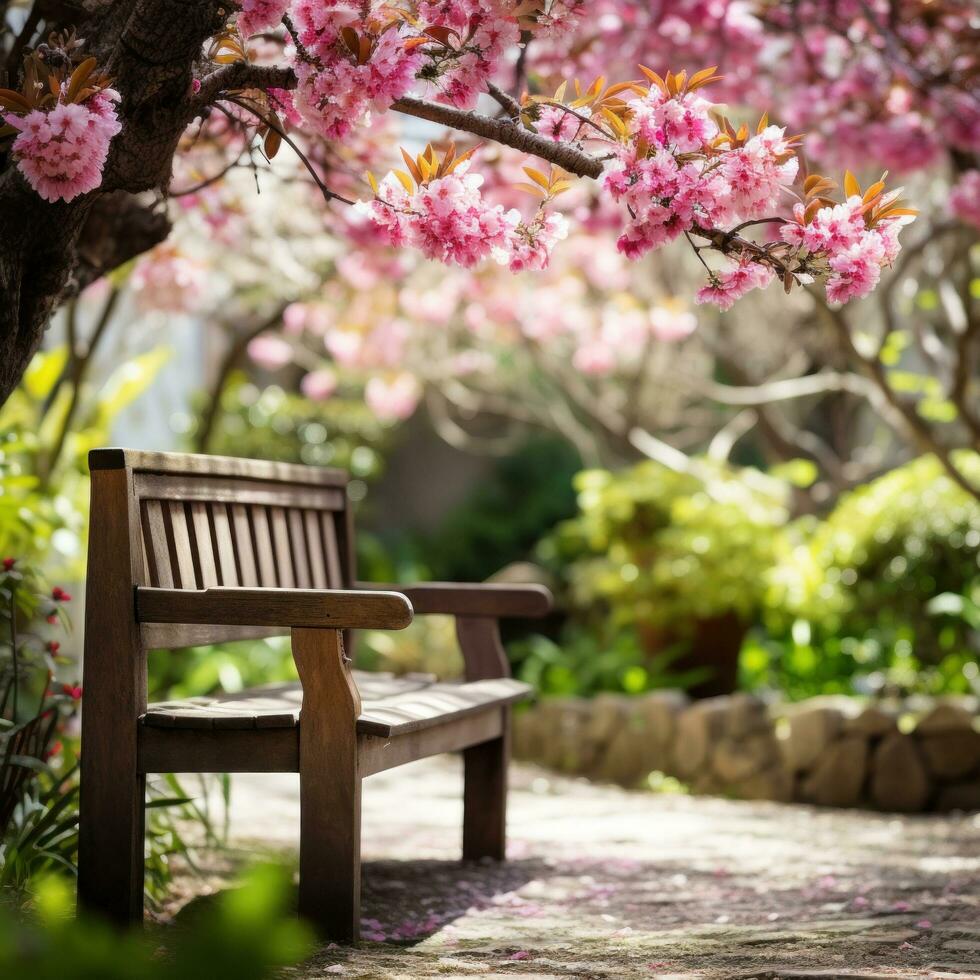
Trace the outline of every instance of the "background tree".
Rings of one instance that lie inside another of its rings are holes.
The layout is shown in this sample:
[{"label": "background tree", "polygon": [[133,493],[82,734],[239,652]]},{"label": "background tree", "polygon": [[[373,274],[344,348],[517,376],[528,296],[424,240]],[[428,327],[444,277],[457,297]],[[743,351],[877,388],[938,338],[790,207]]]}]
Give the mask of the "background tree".
[{"label": "background tree", "polygon": [[[234,166],[246,157],[254,167],[256,138],[270,157],[284,140],[300,152],[308,174],[328,201],[346,200],[329,185],[329,158],[374,110],[392,109],[535,154],[559,168],[541,176],[545,205],[567,187],[566,173],[602,179],[602,193],[621,203],[619,249],[634,256],[685,234],[698,251],[720,252],[730,261],[711,268],[699,298],[727,305],[744,292],[780,277],[788,289],[818,275],[839,301],[870,290],[897,251],[897,229],[907,219],[892,195],[874,183],[864,208],[848,184],[850,232],[838,242],[824,232],[831,215],[830,184],[815,178],[797,189],[808,210],[791,221],[776,215],[783,189],[797,178],[796,141],[776,127],[738,128],[716,116],[698,89],[716,78],[714,71],[642,76],[608,87],[604,79],[523,97],[524,82],[576,69],[589,49],[602,52],[578,1],[473,4],[467,0],[418,3],[409,10],[383,4],[246,3],[230,27],[221,4],[100,3],[81,11],[7,5],[5,121],[9,128],[0,186],[1,278],[6,292],[2,394],[16,383],[56,303],[163,235],[169,220],[160,213],[182,137],[195,119],[198,137],[217,118]],[[522,215],[485,199],[465,153],[450,150],[409,160],[406,179],[385,178],[361,212],[384,240],[418,245],[424,253],[466,266],[493,253],[515,269],[543,267],[565,225],[552,209],[542,207]],[[748,94],[753,88],[745,59],[764,56],[757,18],[745,5],[725,5],[718,26],[742,66],[728,87]],[[649,40],[648,52],[659,55],[684,18],[651,19],[643,4],[621,3],[598,22],[608,42],[612,21]],[[705,54],[714,13],[694,3],[683,10],[699,41],[672,49],[693,58]],[[748,227],[783,223],[782,236],[769,240],[746,237]],[[500,109],[494,117],[472,108],[482,92]],[[535,68],[527,51],[540,44],[542,68]]]}]

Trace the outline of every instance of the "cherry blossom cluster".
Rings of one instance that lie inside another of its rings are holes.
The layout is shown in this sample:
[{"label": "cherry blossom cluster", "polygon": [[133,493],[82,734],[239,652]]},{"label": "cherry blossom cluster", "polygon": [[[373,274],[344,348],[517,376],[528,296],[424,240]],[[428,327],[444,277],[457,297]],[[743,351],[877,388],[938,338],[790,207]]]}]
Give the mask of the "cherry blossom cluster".
[{"label": "cherry blossom cluster", "polygon": [[394,9],[382,4],[371,10],[369,18],[362,17],[364,5],[353,0],[325,3],[314,0],[297,0],[290,8],[298,34],[295,39],[298,51],[294,65],[299,83],[293,97],[294,108],[312,130],[328,139],[343,139],[371,108],[381,111],[408,91],[423,60],[420,52],[407,46],[404,27]]},{"label": "cherry blossom cluster", "polygon": [[[965,154],[980,152],[980,102],[976,95],[976,5],[969,0],[949,0],[930,6],[930,17],[923,16],[923,5],[915,0],[883,0],[862,4],[807,0],[796,4],[772,4],[760,14],[772,40],[769,46],[783,48],[771,76],[772,95],[781,96],[782,110],[792,125],[807,129],[809,152],[836,164],[859,156],[873,145],[876,160],[889,170],[903,172],[925,168],[938,162],[950,146]],[[798,24],[807,23],[806,31],[799,31]]]},{"label": "cherry blossom cluster", "polygon": [[[357,202],[355,210],[378,228],[385,243],[395,246],[408,245],[419,249],[426,257],[469,269],[489,257],[515,271],[546,268],[555,243],[567,235],[567,222],[561,214],[545,212],[542,203],[529,223],[523,220],[520,211],[487,201],[481,192],[484,176],[470,172],[471,152],[456,158],[454,146],[440,162],[431,146],[414,161],[405,153],[405,159],[412,172],[392,171],[375,188],[375,198],[369,202]],[[540,175],[545,187],[555,187],[565,183],[563,173],[553,174],[554,183]]]},{"label": "cherry blossom cluster", "polygon": [[296,32],[289,57],[300,83],[294,93],[275,92],[287,116],[304,121],[311,130],[328,139],[341,139],[372,110],[383,111],[418,82],[422,92],[457,107],[470,107],[505,63],[507,52],[519,42],[522,30],[533,30],[543,36],[556,36],[573,27],[584,9],[583,0],[528,0],[516,3],[509,0],[420,0],[405,4],[362,0],[246,0],[236,21],[244,37],[284,21]]},{"label": "cherry blossom cluster", "polygon": [[203,296],[207,283],[206,271],[202,264],[183,254],[175,246],[165,243],[140,257],[136,264],[131,281],[141,311],[157,311],[169,313],[184,313],[192,311]]},{"label": "cherry blossom cluster", "polygon": [[39,99],[37,90],[27,90],[23,94],[0,89],[0,118],[17,133],[12,146],[12,153],[19,170],[35,192],[47,202],[70,201],[100,186],[111,140],[121,129],[115,108],[120,96],[104,82],[93,78],[94,59],[89,59],[66,78],[58,80]]},{"label": "cherry blossom cluster", "polygon": [[690,84],[669,74],[666,83],[657,76],[644,95],[628,102],[623,115],[623,131],[615,149],[616,161],[602,177],[605,188],[628,208],[629,220],[617,243],[620,250],[634,259],[694,230],[715,228],[763,219],[780,205],[783,194],[796,178],[798,163],[793,150],[795,139],[786,137],[784,129],[763,123],[751,137],[746,130],[722,129],[713,114],[715,106],[698,92],[700,85],[712,79],[712,72],[693,76]]}]

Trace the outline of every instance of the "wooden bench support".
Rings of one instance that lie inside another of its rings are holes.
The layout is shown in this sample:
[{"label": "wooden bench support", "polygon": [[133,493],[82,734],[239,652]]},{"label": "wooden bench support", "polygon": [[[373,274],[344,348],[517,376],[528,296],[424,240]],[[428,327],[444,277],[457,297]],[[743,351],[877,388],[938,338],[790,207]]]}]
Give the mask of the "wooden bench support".
[{"label": "wooden bench support", "polygon": [[131,473],[122,469],[101,474],[99,493],[92,492],[91,522],[100,532],[92,535],[89,543],[85,645],[85,704],[82,714],[83,736],[80,807],[78,901],[91,911],[121,925],[143,921],[145,778],[138,766],[138,731],[134,721],[146,708],[146,655],[135,614],[132,582],[138,571],[139,559],[129,529],[136,515]]},{"label": "wooden bench support", "polygon": [[362,706],[338,629],[292,629],[292,652],[303,687],[304,698],[300,716],[299,768],[301,809],[299,911],[325,939],[344,943],[359,939],[361,870],[360,861],[361,781],[358,765],[358,745],[355,725]]},{"label": "wooden bench support", "polygon": [[463,753],[464,773],[464,804],[462,853],[464,860],[476,860],[488,858],[498,861],[505,861],[507,779],[509,758],[509,709],[501,709],[504,715],[503,733],[500,737],[465,749]]}]

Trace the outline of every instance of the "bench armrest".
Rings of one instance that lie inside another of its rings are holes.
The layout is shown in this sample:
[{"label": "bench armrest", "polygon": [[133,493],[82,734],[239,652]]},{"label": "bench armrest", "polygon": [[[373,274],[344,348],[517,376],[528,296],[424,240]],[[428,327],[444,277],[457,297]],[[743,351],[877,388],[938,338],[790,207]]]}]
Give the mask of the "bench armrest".
[{"label": "bench armrest", "polygon": [[409,598],[416,613],[421,614],[437,613],[468,617],[511,618],[538,618],[546,615],[552,608],[552,597],[548,588],[535,584],[458,583],[433,582],[404,585],[383,585],[358,581],[358,587],[364,589],[395,589]]},{"label": "bench armrest", "polygon": [[186,590],[138,587],[136,591],[137,619],[143,623],[226,625],[345,629],[402,629],[412,621],[413,607],[405,595],[390,591],[282,589],[276,588],[233,588],[219,587],[200,590]]}]

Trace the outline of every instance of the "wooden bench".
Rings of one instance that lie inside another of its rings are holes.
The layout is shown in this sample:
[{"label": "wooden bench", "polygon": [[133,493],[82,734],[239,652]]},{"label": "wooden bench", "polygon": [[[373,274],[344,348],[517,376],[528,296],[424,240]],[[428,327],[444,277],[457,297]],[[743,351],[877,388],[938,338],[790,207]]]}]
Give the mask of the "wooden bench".
[{"label": "wooden bench", "polygon": [[[551,606],[548,591],[536,586],[426,584],[385,590],[355,580],[354,531],[346,490],[347,475],[341,471],[242,459],[101,449],[91,452],[92,490],[85,635],[79,878],[79,903],[122,923],[142,920],[145,776],[153,772],[299,772],[301,809],[299,910],[328,937],[342,942],[357,939],[359,925],[361,780],[365,776],[433,754],[462,750],[464,761],[463,858],[504,859],[509,704],[528,695],[527,686],[512,679],[497,629],[499,616],[542,616]],[[149,650],[289,633],[300,682],[187,701],[147,704],[146,664]],[[465,665],[465,682],[452,684],[354,671],[344,645],[353,629],[401,629],[410,623],[414,612],[453,614]]]}]

